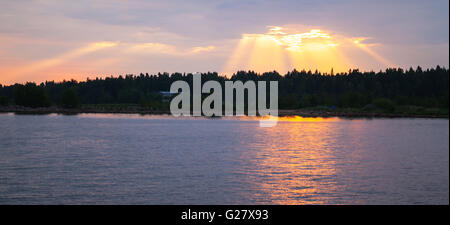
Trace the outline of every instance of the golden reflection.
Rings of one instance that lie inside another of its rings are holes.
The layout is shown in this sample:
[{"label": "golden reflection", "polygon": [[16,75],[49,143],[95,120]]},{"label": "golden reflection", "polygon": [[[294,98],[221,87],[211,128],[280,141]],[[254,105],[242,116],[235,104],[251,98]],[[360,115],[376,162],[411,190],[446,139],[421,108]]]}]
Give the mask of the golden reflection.
[{"label": "golden reflection", "polygon": [[343,121],[338,117],[312,117],[292,116],[285,116],[275,117],[270,115],[268,116],[260,116],[256,117],[254,116],[234,117],[228,117],[226,118],[232,119],[237,118],[235,119],[242,120],[250,120],[254,121],[265,120],[274,120],[282,122],[334,122]]},{"label": "golden reflection", "polygon": [[259,168],[255,171],[252,171],[253,177],[249,177],[249,181],[253,183],[261,192],[252,194],[256,198],[262,199],[262,202],[273,204],[325,204],[333,202],[333,193],[338,193],[341,187],[336,183],[338,157],[335,153],[340,150],[337,147],[336,140],[337,136],[341,131],[335,131],[339,128],[338,124],[343,121],[338,118],[307,118],[295,116],[293,117],[280,117],[280,122],[274,128],[256,128],[252,135],[255,141],[247,144],[250,150],[245,152],[243,157],[253,159],[249,168]]},{"label": "golden reflection", "polygon": [[285,117],[278,117],[278,121],[297,122],[336,122],[342,120],[337,117],[310,117],[292,116],[287,116]]}]

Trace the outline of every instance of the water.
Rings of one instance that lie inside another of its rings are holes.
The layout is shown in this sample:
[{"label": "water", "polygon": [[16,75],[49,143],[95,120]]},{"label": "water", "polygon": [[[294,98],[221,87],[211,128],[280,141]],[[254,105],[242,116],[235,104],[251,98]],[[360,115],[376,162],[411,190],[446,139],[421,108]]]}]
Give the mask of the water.
[{"label": "water", "polygon": [[75,116],[51,115],[26,115],[0,114],[0,204],[449,204],[449,119],[317,119],[295,118],[282,120],[274,128],[259,128],[259,121],[244,119],[180,119],[163,116],[84,114]]}]

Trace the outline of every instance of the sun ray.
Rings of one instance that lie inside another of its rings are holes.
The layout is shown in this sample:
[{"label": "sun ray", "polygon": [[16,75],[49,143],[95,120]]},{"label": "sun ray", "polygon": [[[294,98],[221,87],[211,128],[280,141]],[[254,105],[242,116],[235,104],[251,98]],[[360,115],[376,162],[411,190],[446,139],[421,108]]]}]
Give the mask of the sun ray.
[{"label": "sun ray", "polygon": [[239,70],[246,70],[250,60],[250,55],[253,49],[255,43],[255,39],[247,36],[244,34],[240,40],[237,46],[226,64],[225,68],[223,70],[225,74],[230,75],[235,72]]},{"label": "sun ray", "polygon": [[383,66],[388,67],[396,67],[396,65],[380,55],[371,49],[370,48],[367,44],[362,43],[362,41],[366,40],[368,38],[355,38],[351,40],[352,43],[368,54],[374,58],[374,59],[383,64]]},{"label": "sun ray", "polygon": [[334,35],[330,32],[319,29],[311,29],[307,32],[285,32],[282,27],[276,26],[270,26],[268,32],[264,34],[243,34],[236,49],[227,62],[225,72],[231,73],[237,70],[254,70],[257,72],[264,72],[276,70],[281,73],[294,69],[301,70],[318,70],[322,72],[331,73],[332,69],[334,73],[345,72],[352,68],[357,67],[347,55],[351,50],[360,49],[370,58],[387,66],[395,65],[376,52],[367,45],[362,43],[363,39],[353,39],[339,35]]},{"label": "sun ray", "polygon": [[102,49],[116,46],[119,43],[113,42],[95,42],[83,47],[70,51],[56,57],[51,58],[39,61],[13,70],[9,72],[9,76],[14,78],[16,80],[22,76],[31,74],[31,73],[39,71],[56,66],[75,58],[97,51]]},{"label": "sun ray", "polygon": [[284,61],[284,53],[281,45],[274,39],[270,36],[260,36],[255,38],[255,43],[252,50],[248,67],[250,70],[254,70],[258,72],[263,72],[276,70],[280,72],[284,72],[285,68]]}]

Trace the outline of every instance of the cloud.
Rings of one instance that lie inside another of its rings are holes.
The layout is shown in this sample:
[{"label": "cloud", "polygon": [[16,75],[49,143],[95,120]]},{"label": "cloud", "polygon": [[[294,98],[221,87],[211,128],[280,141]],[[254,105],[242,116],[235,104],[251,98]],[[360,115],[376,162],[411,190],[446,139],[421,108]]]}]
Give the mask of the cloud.
[{"label": "cloud", "polygon": [[210,45],[205,47],[201,46],[194,47],[190,48],[182,47],[175,47],[177,46],[161,43],[155,43],[149,42],[151,43],[142,43],[136,44],[128,43],[124,43],[126,52],[132,54],[162,54],[178,56],[182,56],[200,53],[205,52],[210,52],[216,50],[215,46]]},{"label": "cloud", "polygon": [[149,42],[151,43],[133,44],[128,48],[128,52],[131,53],[153,53],[172,54],[178,54],[178,52],[175,46],[170,45],[161,43],[155,43]]},{"label": "cloud", "polygon": [[209,45],[211,46],[204,47],[198,46],[200,47],[195,47],[190,51],[193,53],[208,52],[215,50],[216,48],[215,46]]}]

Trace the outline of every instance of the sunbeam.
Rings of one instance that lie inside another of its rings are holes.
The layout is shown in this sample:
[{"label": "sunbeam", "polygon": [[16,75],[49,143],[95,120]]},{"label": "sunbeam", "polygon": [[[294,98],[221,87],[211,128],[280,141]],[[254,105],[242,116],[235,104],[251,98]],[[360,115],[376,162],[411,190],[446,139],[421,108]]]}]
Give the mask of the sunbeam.
[{"label": "sunbeam", "polygon": [[270,26],[268,32],[264,34],[243,34],[236,48],[226,64],[224,71],[227,75],[237,70],[253,70],[257,72],[263,72],[276,70],[283,73],[293,69],[302,70],[317,70],[328,73],[332,70],[335,72],[346,72],[350,68],[359,66],[350,60],[350,55],[351,50],[359,49],[363,50],[369,59],[375,59],[375,63],[380,62],[388,66],[395,65],[371,49],[366,45],[361,43],[361,39],[350,38],[334,34],[331,32],[318,29],[311,29],[307,32],[292,32],[284,31],[284,27],[274,26]]}]

